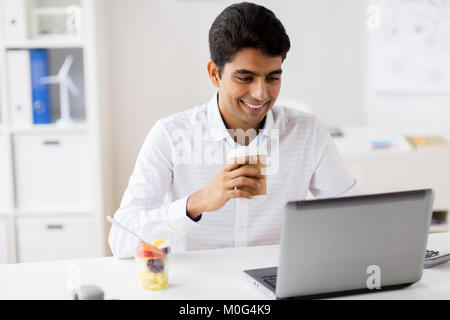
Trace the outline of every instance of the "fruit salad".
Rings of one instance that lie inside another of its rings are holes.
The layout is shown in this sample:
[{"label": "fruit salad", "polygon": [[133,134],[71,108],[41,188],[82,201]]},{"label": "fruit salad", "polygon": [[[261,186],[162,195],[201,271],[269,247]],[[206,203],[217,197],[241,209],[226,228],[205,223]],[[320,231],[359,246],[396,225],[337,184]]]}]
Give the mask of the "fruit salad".
[{"label": "fruit salad", "polygon": [[144,289],[151,290],[160,290],[166,288],[168,285],[168,261],[167,256],[170,251],[170,247],[164,242],[162,238],[160,238],[150,243],[146,243],[141,241],[136,249],[135,258],[138,274]]}]

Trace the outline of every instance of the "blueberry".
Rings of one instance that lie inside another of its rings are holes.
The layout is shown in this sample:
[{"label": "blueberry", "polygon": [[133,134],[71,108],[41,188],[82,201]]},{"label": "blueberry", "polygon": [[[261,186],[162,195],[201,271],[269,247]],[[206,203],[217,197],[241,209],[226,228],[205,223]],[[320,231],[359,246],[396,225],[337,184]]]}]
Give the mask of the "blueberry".
[{"label": "blueberry", "polygon": [[164,271],[164,262],[160,259],[149,259],[147,265],[150,270],[151,271],[155,273],[160,273]]},{"label": "blueberry", "polygon": [[166,248],[162,248],[162,249],[164,256],[168,255],[170,252],[170,247],[164,247]]}]

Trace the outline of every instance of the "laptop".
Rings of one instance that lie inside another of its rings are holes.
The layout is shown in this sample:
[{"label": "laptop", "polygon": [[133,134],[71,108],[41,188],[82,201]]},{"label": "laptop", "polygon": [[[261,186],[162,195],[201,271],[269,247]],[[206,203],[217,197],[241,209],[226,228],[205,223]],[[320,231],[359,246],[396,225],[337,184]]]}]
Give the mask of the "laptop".
[{"label": "laptop", "polygon": [[295,298],[322,298],[402,288],[421,280],[434,199],[434,190],[428,189],[407,191],[334,198],[288,202],[285,208],[281,237],[278,267],[261,268],[244,271],[250,283],[272,298],[278,299]]}]

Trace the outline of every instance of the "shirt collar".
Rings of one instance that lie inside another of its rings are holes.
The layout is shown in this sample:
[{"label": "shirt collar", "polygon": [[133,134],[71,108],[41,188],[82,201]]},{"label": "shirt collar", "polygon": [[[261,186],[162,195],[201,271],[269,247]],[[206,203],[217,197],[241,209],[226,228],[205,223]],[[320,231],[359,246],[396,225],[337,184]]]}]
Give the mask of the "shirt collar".
[{"label": "shirt collar", "polygon": [[[209,102],[207,108],[207,118],[210,135],[213,141],[218,141],[226,138],[231,137],[223,121],[218,105],[217,101],[218,91],[212,98]],[[274,122],[272,108],[266,113],[263,129],[261,134],[266,136],[270,135],[270,128],[271,130]]]},{"label": "shirt collar", "polygon": [[211,136],[213,141],[218,141],[226,138],[229,134],[224,123],[218,106],[217,100],[218,92],[212,98],[208,104],[207,111],[207,119],[208,123],[207,125],[209,129],[210,136]]}]

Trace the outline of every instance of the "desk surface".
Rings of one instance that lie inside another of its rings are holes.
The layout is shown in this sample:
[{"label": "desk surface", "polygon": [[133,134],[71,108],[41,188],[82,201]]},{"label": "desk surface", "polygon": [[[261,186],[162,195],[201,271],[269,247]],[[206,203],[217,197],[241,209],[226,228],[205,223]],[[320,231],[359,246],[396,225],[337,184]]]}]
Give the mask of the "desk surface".
[{"label": "desk surface", "polygon": [[[0,265],[0,299],[70,299],[70,294],[67,288],[78,272],[82,284],[96,284],[104,290],[106,299],[213,299],[268,299],[265,295],[248,284],[242,270],[277,265],[279,246],[261,246],[255,247],[220,249],[185,252],[175,252],[170,255],[169,276],[170,287],[161,291],[146,291],[141,288],[133,259],[117,259],[113,257],[17,264]],[[339,299],[450,299],[450,263],[446,263],[424,270],[422,279],[408,288],[392,291],[342,297]],[[427,248],[435,250],[450,250],[450,233],[430,234]]]}]

